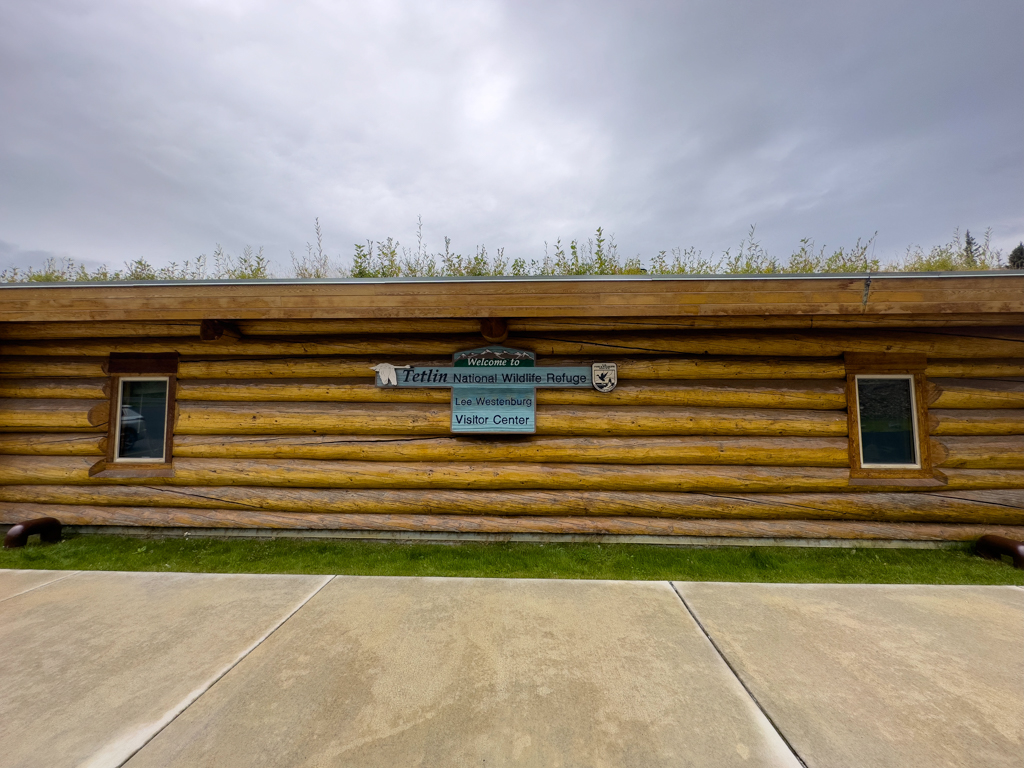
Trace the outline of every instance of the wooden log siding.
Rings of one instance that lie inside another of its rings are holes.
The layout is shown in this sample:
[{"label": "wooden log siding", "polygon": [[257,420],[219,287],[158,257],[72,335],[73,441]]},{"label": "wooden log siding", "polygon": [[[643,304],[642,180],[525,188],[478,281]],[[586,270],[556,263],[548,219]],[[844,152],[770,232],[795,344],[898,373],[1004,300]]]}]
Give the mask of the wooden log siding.
[{"label": "wooden log siding", "polygon": [[[589,390],[540,389],[536,395],[540,404],[664,405],[769,408],[839,409],[846,408],[845,387],[837,382],[786,380],[767,381],[747,380],[695,380],[672,382],[657,380],[626,380],[609,395]],[[379,389],[367,378],[332,378],[276,380],[270,379],[232,379],[185,381],[178,387],[177,398],[181,400],[334,402],[399,402],[448,403],[450,391],[445,389]],[[936,408],[1024,408],[1024,380],[974,380],[935,378],[929,380],[929,406]],[[109,378],[38,378],[34,379],[0,379],[0,398],[100,399],[109,397]]]},{"label": "wooden log siding", "polygon": [[52,321],[48,322],[0,323],[0,339],[32,341],[43,340],[111,338],[186,337],[198,338],[200,331],[200,321],[134,322],[130,321],[112,322],[91,322],[85,323]]},{"label": "wooden log siding", "polygon": [[[620,358],[616,359],[621,379],[845,379],[846,373],[842,357],[799,358],[680,356],[667,358]],[[179,379],[210,378],[250,378],[372,377],[371,369],[381,358],[328,356],[316,357],[267,357],[257,358],[209,356],[182,359],[179,365]],[[27,355],[23,356],[0,357],[0,377],[34,378],[59,377],[103,377],[107,375],[105,357],[68,358]],[[931,377],[962,378],[1024,378],[1024,358],[970,359],[930,359],[925,373]],[[396,356],[391,361],[402,364],[447,365],[451,361],[440,358],[427,359]],[[541,365],[580,364],[580,359],[548,359],[541,359]]]},{"label": "wooden log siding", "polygon": [[653,276],[517,280],[486,278],[455,280],[331,281],[315,284],[277,281],[99,286],[74,285],[64,286],[21,285],[3,286],[0,322],[50,322],[55,317],[76,322],[198,320],[213,316],[230,320],[263,319],[476,318],[726,316],[822,316],[837,315],[883,317],[950,314],[980,314],[1003,316],[1024,312],[1024,277],[1010,272],[961,276],[888,275],[816,276],[657,277]]},{"label": "wooden log siding", "polygon": [[248,487],[205,487],[165,488],[122,486],[29,486],[0,486],[0,502],[7,504],[57,504],[66,505],[187,508],[305,513],[364,514],[385,510],[390,514],[434,514],[520,516],[627,516],[687,518],[825,520],[874,520],[896,522],[982,523],[1024,525],[1024,490],[959,491],[954,493],[800,494],[737,494],[576,491],[447,491],[303,489]]},{"label": "wooden log siding", "polygon": [[[841,382],[699,380],[680,382],[626,380],[609,394],[590,390],[538,389],[537,404],[582,405],[655,405],[838,410],[846,407],[845,387]],[[334,379],[258,380],[209,380],[187,381],[180,384],[177,391],[177,400],[231,401],[363,402],[450,403],[450,390],[421,388],[405,389],[382,389],[365,379]]]},{"label": "wooden log siding", "polygon": [[[698,328],[779,328],[792,329],[823,328],[883,328],[897,325],[890,316],[838,315],[821,316],[782,315],[766,316],[570,318],[510,318],[509,332],[526,335],[539,332],[592,331],[608,332],[693,329]],[[439,334],[476,333],[480,331],[479,319],[385,319],[242,320],[234,323],[243,336],[273,336],[396,334]],[[0,322],[0,339],[36,340],[47,339],[145,337],[199,337],[200,321],[186,321],[136,322],[101,321],[88,323],[70,322]],[[920,327],[1001,326],[1024,325],[1024,313],[1001,315],[941,313],[900,318],[900,327]]]},{"label": "wooden log siding", "polygon": [[0,400],[0,432],[53,431],[107,431],[110,408],[109,400],[51,399],[12,398]]},{"label": "wooden log siding", "polygon": [[989,524],[952,524],[798,520],[728,520],[700,519],[692,520],[640,517],[577,517],[384,514],[282,513],[253,510],[248,511],[130,507],[98,507],[38,504],[11,505],[0,502],[0,521],[14,523],[42,516],[55,516],[70,525],[118,525],[174,527],[299,529],[406,532],[415,531],[497,534],[523,533],[685,536],[747,538],[939,541],[973,541],[983,535],[992,534],[1017,539],[1024,538],[1024,526]]},{"label": "wooden log siding", "polygon": [[[208,434],[299,434],[442,435],[450,433],[450,410],[442,405],[412,404],[306,403],[247,403],[184,401],[179,403],[175,434],[187,435]],[[537,406],[537,433],[544,435],[742,435],[810,437],[845,436],[848,428],[844,412],[773,409],[653,407]],[[986,410],[934,410],[929,411],[930,432],[934,435],[1024,435],[1024,409]]]},{"label": "wooden log siding", "polygon": [[927,364],[926,375],[930,377],[963,378],[995,378],[1006,377],[1020,380],[1024,379],[1024,357],[1016,358],[980,360],[948,359],[929,359]]},{"label": "wooden log siding", "polygon": [[[848,467],[848,447],[846,438],[774,438],[701,436],[601,438],[524,437],[503,441],[461,437],[374,436],[352,435],[251,436],[225,435],[185,436],[175,437],[175,455],[182,458],[257,458],[383,461],[525,461],[574,463],[695,464],[832,467]],[[935,465],[941,468],[1002,469],[1024,469],[1024,436],[945,436],[931,439],[931,451]],[[106,434],[89,433],[0,433],[0,454],[46,456],[102,456],[106,454]]]},{"label": "wooden log siding", "polygon": [[[449,389],[378,390],[370,367],[379,362],[448,366],[452,350],[482,346],[478,318],[423,320],[239,320],[240,339],[199,340],[199,320],[93,324],[41,323],[0,325],[0,523],[52,514],[70,524],[181,525],[489,532],[624,533],[671,535],[959,539],[1024,530],[1024,332],[987,322],[958,328],[952,315],[921,316],[916,330],[884,328],[876,317],[860,317],[866,331],[855,331],[837,315],[835,331],[795,323],[780,331],[742,317],[702,318],[512,318],[506,345],[536,350],[540,365],[583,365],[606,358],[618,363],[619,386],[610,396],[587,390],[539,390],[537,436],[457,437],[450,435]],[[847,351],[926,354],[932,455],[946,486],[849,486],[844,357]],[[106,452],[110,392],[106,355],[111,351],[180,351],[174,477],[126,478],[88,472]]]},{"label": "wooden log siding", "polygon": [[[514,462],[390,462],[247,459],[176,459],[173,478],[121,478],[88,474],[94,460],[84,456],[65,457],[0,455],[0,485],[51,484],[115,485],[120,484],[192,486],[213,485],[254,485],[276,487],[364,488],[592,490],[699,492],[703,491],[784,493],[797,492],[877,492],[890,487],[895,491],[919,491],[918,487],[888,486],[849,487],[847,470],[837,468],[748,466],[571,464]],[[948,481],[945,490],[990,490],[1024,488],[1024,471],[1008,469],[949,469],[944,472]]]},{"label": "wooden log siding", "polygon": [[176,455],[185,458],[290,458],[333,460],[388,461],[495,461],[628,464],[701,464],[836,467],[848,467],[848,446],[845,438],[804,438],[680,436],[624,437],[567,437],[521,436],[503,440],[480,437],[445,437],[333,435],[274,436],[186,435],[175,439]]},{"label": "wooden log siding", "polygon": [[[619,356],[681,354],[734,355],[837,356],[847,352],[909,354],[923,354],[933,357],[987,358],[1024,356],[1024,329],[993,327],[972,335],[959,336],[936,328],[925,331],[764,331],[700,331],[651,335],[604,333],[574,333],[511,337],[505,344],[548,356]],[[242,338],[227,346],[237,355],[375,355],[379,357],[402,355],[448,355],[481,342],[479,335],[420,337],[409,336],[321,337],[294,339]],[[210,342],[172,337],[155,339],[101,339],[24,341],[10,340],[0,341],[0,355],[104,356],[124,352],[150,353],[177,352],[183,355],[210,354]]]},{"label": "wooden log siding", "polygon": [[40,378],[30,379],[0,378],[0,398],[14,398],[89,399],[98,400],[110,397],[110,378]]},{"label": "wooden log siding", "polygon": [[104,377],[108,375],[107,358],[60,358],[28,355],[22,356],[0,357],[0,378],[13,377],[20,378],[47,377]]},{"label": "wooden log siding", "polygon": [[[160,485],[251,485],[293,487],[353,488],[543,489],[560,490],[633,490],[688,491],[699,490],[792,492],[847,490],[848,472],[837,468],[677,465],[629,465],[508,462],[391,462],[249,459],[176,459],[174,477],[160,479]],[[88,475],[93,462],[90,457],[50,457],[0,456],[0,484],[155,484],[152,478],[123,479]],[[1003,487],[1003,479],[983,470],[955,470],[961,474],[979,475],[980,488]]]},{"label": "wooden log siding", "polygon": [[929,409],[930,434],[936,436],[959,435],[997,436],[1002,435],[1024,435],[1024,409],[986,410],[963,409],[949,410]]},{"label": "wooden log siding", "polygon": [[[718,357],[702,356],[698,357],[644,358],[622,358],[616,360],[621,379],[712,379],[846,379],[845,367],[841,358],[820,358]],[[178,379],[229,379],[349,377],[373,380],[372,366],[380,362],[380,358],[326,355],[317,357],[183,357],[179,363]],[[105,357],[81,358],[39,357],[31,356],[0,358],[0,377],[101,377],[107,374]],[[395,364],[450,366],[450,358],[428,358],[409,356],[392,356],[388,359]],[[589,362],[578,358],[566,359],[549,358],[540,360],[540,365],[580,365]],[[999,367],[1000,373],[1008,369]]]},{"label": "wooden log siding", "polygon": [[1024,469],[1024,436],[980,437],[949,437],[932,438],[931,447],[933,460],[939,467],[968,468],[991,468]]},{"label": "wooden log siding", "polygon": [[0,433],[0,454],[44,456],[105,456],[107,451],[107,434],[87,433]]},{"label": "wooden log siding", "polygon": [[[808,358],[796,359],[761,357],[692,357],[679,356],[666,358],[616,358],[620,380],[641,379],[759,379],[791,380],[796,379],[846,379],[845,367],[841,358]],[[347,377],[373,379],[372,366],[380,362],[380,358],[360,357],[320,356],[314,357],[213,358],[209,359],[183,358],[179,364],[179,379],[234,379]],[[389,361],[399,364],[450,366],[450,358],[427,358],[411,356],[391,356]],[[589,358],[541,358],[539,366],[574,365],[589,364]]]},{"label": "wooden log siding", "polygon": [[999,408],[1024,409],[1024,377],[1018,380],[1012,379],[996,379],[970,380],[946,378],[929,378],[929,408],[968,409],[983,408],[988,409]]},{"label": "wooden log siding", "polygon": [[[182,401],[177,404],[176,435],[219,434],[297,434],[446,435],[450,433],[450,410],[448,405],[355,403],[307,403],[273,402],[246,403]],[[825,437],[845,435],[848,431],[845,412],[779,409],[651,407],[563,406],[537,406],[537,433],[544,435],[740,435]]]}]

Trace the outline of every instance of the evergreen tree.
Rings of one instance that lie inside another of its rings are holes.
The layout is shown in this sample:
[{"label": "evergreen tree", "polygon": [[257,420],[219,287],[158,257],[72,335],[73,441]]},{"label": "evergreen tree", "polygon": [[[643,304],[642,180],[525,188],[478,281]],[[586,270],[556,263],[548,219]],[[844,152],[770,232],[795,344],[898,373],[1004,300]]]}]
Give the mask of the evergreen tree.
[{"label": "evergreen tree", "polygon": [[965,265],[969,268],[974,268],[976,265],[976,248],[977,244],[975,238],[973,237],[968,229],[965,234],[963,253]]},{"label": "evergreen tree", "polygon": [[1024,270],[1024,242],[1020,242],[1010,253],[1009,258],[1009,265],[1011,269],[1020,269]]}]

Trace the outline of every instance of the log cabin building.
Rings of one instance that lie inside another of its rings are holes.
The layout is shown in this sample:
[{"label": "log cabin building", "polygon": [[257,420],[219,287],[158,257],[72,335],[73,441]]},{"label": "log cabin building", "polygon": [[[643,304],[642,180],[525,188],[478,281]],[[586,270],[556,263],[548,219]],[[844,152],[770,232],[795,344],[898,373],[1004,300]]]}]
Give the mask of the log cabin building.
[{"label": "log cabin building", "polygon": [[[716,539],[957,541],[992,533],[1024,539],[1024,272],[694,277],[626,277],[243,281],[0,285],[0,525],[51,515],[68,525],[339,532],[380,537],[386,533],[620,535]],[[467,351],[519,357],[539,376],[583,370],[585,382],[496,392],[525,414],[509,428],[458,429],[452,387],[400,385],[427,370],[453,370],[453,355]],[[615,387],[591,385],[599,370]]]}]

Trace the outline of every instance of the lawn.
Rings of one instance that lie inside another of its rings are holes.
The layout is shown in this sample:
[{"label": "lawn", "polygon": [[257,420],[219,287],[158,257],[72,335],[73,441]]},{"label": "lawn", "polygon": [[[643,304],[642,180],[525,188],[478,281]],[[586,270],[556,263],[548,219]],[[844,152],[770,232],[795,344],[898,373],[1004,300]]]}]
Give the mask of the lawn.
[{"label": "lawn", "polygon": [[983,560],[967,549],[923,549],[743,547],[690,548],[629,544],[554,543],[464,543],[456,544],[287,539],[271,540],[142,538],[101,535],[75,535],[55,545],[30,544],[23,549],[0,550],[0,568],[108,570],[227,573],[281,573],[508,578],[546,578],[820,583],[1024,584],[1024,572],[1006,563]]}]

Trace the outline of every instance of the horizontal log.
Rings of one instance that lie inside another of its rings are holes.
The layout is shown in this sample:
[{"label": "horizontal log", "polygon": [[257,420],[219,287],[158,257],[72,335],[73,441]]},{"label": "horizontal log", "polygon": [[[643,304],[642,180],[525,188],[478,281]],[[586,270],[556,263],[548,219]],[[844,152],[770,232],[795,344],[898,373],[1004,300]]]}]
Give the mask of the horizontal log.
[{"label": "horizontal log", "polygon": [[1024,526],[985,524],[890,523],[886,522],[674,519],[635,517],[546,517],[542,516],[498,517],[471,515],[421,515],[285,513],[261,511],[185,509],[170,510],[144,507],[98,507],[65,505],[0,503],[0,523],[16,523],[41,516],[57,516],[65,525],[96,525],[378,531],[422,531],[507,534],[511,533],[637,535],[723,537],[933,541],[971,541],[989,533],[1017,539],[1024,538]]},{"label": "horizontal log", "polygon": [[995,272],[947,279],[934,276],[886,275],[857,276],[806,276],[662,277],[639,277],[526,280],[481,279],[413,281],[333,281],[312,286],[276,281],[99,286],[34,284],[0,287],[5,296],[0,305],[0,321],[104,320],[239,319],[376,318],[525,317],[696,316],[855,315],[900,317],[925,314],[1020,314],[1024,309],[1024,280],[1019,275]]},{"label": "horizontal log", "polygon": [[631,334],[561,334],[557,337],[517,337],[509,342],[509,346],[522,346],[539,354],[551,355],[681,354],[810,356],[831,356],[850,352],[904,354],[922,354],[935,357],[1024,357],[1024,336],[1016,329],[986,329],[985,335],[958,335],[931,332],[877,331],[809,331],[805,332],[769,331],[758,333],[739,331],[711,331],[643,336]]},{"label": "horizontal log", "polygon": [[66,322],[58,321],[44,322],[0,323],[0,339],[15,340],[98,338],[185,337],[199,338],[200,322],[194,320],[157,322],[145,321],[98,322]]},{"label": "horizontal log", "polygon": [[266,403],[239,404],[227,402],[182,401],[177,403],[174,435],[229,434],[272,435],[279,434],[370,434],[377,435],[400,434],[444,434],[450,432],[450,409],[448,405],[408,404]]},{"label": "horizontal log", "polygon": [[[525,436],[497,439],[465,437],[434,437],[355,435],[244,436],[236,435],[180,435],[175,437],[174,455],[181,458],[279,458],[380,461],[508,461],[634,464],[716,464],[786,466],[848,467],[847,438],[712,437],[698,436],[646,437],[559,437]],[[7,450],[0,452],[19,453],[23,451]]]},{"label": "horizontal log", "polygon": [[[699,356],[663,358],[616,358],[620,379],[845,379],[846,373],[842,359],[837,357],[793,358],[750,356],[717,357]],[[380,357],[266,357],[253,359],[221,356],[182,360],[179,365],[179,378],[252,378],[373,377],[371,367],[382,361]],[[107,376],[106,358],[65,358],[28,356],[0,358],[0,377],[34,378],[61,377],[95,378]],[[1024,377],[1024,358],[987,360],[941,359],[928,360],[927,376],[961,378]],[[399,364],[445,365],[451,362],[446,358],[402,357],[389,360]],[[559,359],[546,358],[540,361],[542,365],[579,365],[588,361],[577,358]]]},{"label": "horizontal log", "polygon": [[931,438],[931,453],[934,464],[942,467],[1008,469],[1024,469],[1024,436],[982,437],[948,437]]},{"label": "horizontal log", "polygon": [[1009,377],[1024,378],[1024,356],[1015,358],[995,359],[929,359],[926,371],[927,376],[939,378],[992,378]]},{"label": "horizontal log", "polygon": [[[375,375],[371,367],[381,362],[381,358],[328,356],[316,357],[291,357],[269,356],[254,358],[222,356],[215,358],[184,358],[179,361],[178,383],[191,379],[233,379],[246,380],[254,378],[268,378],[272,379],[289,378],[353,377],[372,381]],[[450,365],[451,359],[403,357],[389,361],[399,365],[414,364],[431,364],[439,366]]]},{"label": "horizontal log", "polygon": [[110,407],[108,400],[46,399],[26,399],[11,398],[0,400],[0,431],[10,432],[39,431],[106,431]]},{"label": "horizontal log", "polygon": [[[797,359],[758,357],[701,357],[648,358],[620,358],[616,360],[620,381],[635,379],[846,379],[845,367],[841,358],[809,358]],[[351,377],[373,379],[371,367],[382,361],[380,357],[354,357],[325,356],[316,358],[306,357],[221,358],[213,359],[183,359],[179,364],[179,380],[196,379],[225,379]],[[437,366],[450,365],[451,359],[396,356],[387,360],[396,364],[433,365]],[[590,363],[589,359],[571,358],[544,358],[540,365],[581,365]]]},{"label": "horizontal log", "polygon": [[[510,337],[505,344],[544,355],[573,355],[617,356],[681,354],[811,356],[834,356],[849,352],[909,354],[923,354],[934,357],[1024,357],[1024,335],[1018,329],[986,328],[984,332],[940,333],[937,328],[926,331],[736,331],[732,330],[650,334],[598,333],[568,333]],[[296,339],[243,338],[230,345],[231,353],[243,355],[370,355],[384,357],[399,355],[447,355],[479,344],[479,334],[425,336],[308,337]],[[173,338],[0,341],[0,355],[104,356],[116,352],[177,352],[182,355],[202,355],[211,352],[208,342]]]},{"label": "horizontal log", "polygon": [[929,407],[954,409],[1001,408],[1024,409],[1024,378],[1018,381],[1012,380],[970,380],[947,378],[929,378]]},{"label": "horizontal log", "polygon": [[[647,464],[715,464],[785,466],[842,467],[848,466],[848,451],[846,438],[804,438],[690,437],[584,438],[530,437],[492,441],[478,438],[397,436],[387,437],[352,435],[268,436],[204,435],[200,436],[175,436],[174,453],[179,458],[273,458],[367,460],[372,461],[516,461]],[[935,466],[980,469],[1024,469],[1024,437],[958,437],[932,438],[931,451]],[[0,433],[0,454],[63,456],[100,456],[106,453],[106,434],[91,433]]]},{"label": "horizontal log", "polygon": [[[601,393],[594,390],[539,389],[536,400],[540,404],[581,405],[664,405],[710,407],[782,408],[833,410],[846,408],[845,387],[843,383],[827,381],[774,381],[697,380],[684,382],[642,381],[633,380],[621,383],[612,393]],[[368,380],[349,378],[322,379],[244,380],[229,379],[184,381],[177,388],[177,400],[297,402],[395,402],[450,403],[450,390],[423,388],[401,389],[381,389]]]},{"label": "horizontal log", "polygon": [[845,386],[841,382],[805,380],[775,381],[709,379],[667,383],[656,380],[645,381],[631,379],[620,383],[612,393],[601,393],[594,390],[543,389],[537,391],[537,404],[568,405],[612,405],[709,407],[714,408],[763,408],[833,410],[846,408]]},{"label": "horizontal log", "polygon": [[31,378],[76,377],[86,378],[107,376],[107,358],[68,358],[27,356],[25,357],[0,357],[0,377]]},{"label": "horizontal log", "polygon": [[[943,314],[906,316],[895,319],[889,316],[839,315],[724,316],[565,318],[509,318],[509,328],[512,333],[527,335],[540,332],[591,331],[637,331],[694,329],[763,328],[801,329],[830,328],[983,327],[990,326],[1024,325],[1024,314]],[[387,334],[433,334],[478,333],[480,328],[478,319],[397,319],[374,319],[241,320],[235,323],[244,336],[351,335]],[[200,322],[196,320],[165,321],[33,322],[0,322],[0,339],[36,340],[43,339],[162,337],[198,337]]]},{"label": "horizontal log", "polygon": [[[343,334],[397,334],[420,333],[444,334],[459,333],[479,333],[480,328],[478,319],[348,319],[344,320],[290,320],[279,321],[245,320],[234,323],[244,336],[286,336],[316,334],[338,335]],[[200,321],[195,320],[154,321],[45,322],[0,323],[0,339],[34,340],[39,339],[110,338],[127,337],[181,337],[200,338]]]},{"label": "horizontal log", "polygon": [[[176,434],[258,434],[262,435],[303,434],[437,435],[450,434],[450,409],[447,405],[397,404],[251,402],[247,403],[182,401],[177,404]],[[537,433],[551,435],[662,435],[683,434],[787,436],[825,437],[846,435],[847,429],[846,414],[839,411],[728,408],[714,409],[672,407],[537,406]]]},{"label": "horizontal log", "polygon": [[937,493],[873,494],[731,494],[727,496],[693,493],[578,491],[519,491],[282,489],[255,487],[189,487],[163,488],[120,486],[30,486],[0,486],[0,502],[80,505],[249,510],[308,513],[321,512],[344,514],[436,514],[513,516],[532,515],[681,517],[685,518],[867,520],[897,522],[946,522],[1024,524],[1024,490],[959,492],[954,497]]},{"label": "horizontal log", "polygon": [[986,410],[981,409],[973,410],[949,409],[950,410],[929,409],[930,434],[935,436],[958,435],[998,436],[1003,435],[1024,435],[1024,409]]},{"label": "horizontal log", "polygon": [[[1024,314],[937,314],[903,317],[896,321],[892,317],[855,315],[818,316],[792,315],[748,317],[721,316],[571,318],[509,318],[509,327],[512,332],[524,334],[552,331],[623,331],[672,330],[696,328],[807,328],[995,326],[1024,324]],[[377,319],[245,320],[237,323],[245,336],[341,335],[346,334],[474,333],[479,331],[479,321],[475,319],[426,319],[410,320],[381,318]],[[73,336],[51,335],[47,338],[69,338]],[[30,338],[26,336],[12,334],[10,338]]]},{"label": "horizontal log", "polygon": [[101,433],[0,433],[0,454],[48,456],[96,456],[105,455],[107,450],[107,434]]},{"label": "horizontal log", "polygon": [[[459,350],[480,346],[484,339],[478,335],[463,334],[420,337],[403,336],[307,337],[287,339],[255,337],[239,339],[217,350],[222,354],[228,353],[241,356],[366,355],[384,356],[403,355],[450,355]],[[172,337],[148,338],[84,339],[22,341],[16,340],[0,341],[0,355],[67,356],[106,356],[112,353],[158,353],[177,352],[181,355],[209,355],[214,347],[198,338],[194,340]]]},{"label": "horizontal log", "polygon": [[964,327],[1003,326],[1024,324],[1024,315],[1011,313],[1005,314],[943,314],[919,314],[895,318],[887,315],[839,314],[835,315],[719,316],[645,317],[541,318],[509,318],[509,326],[512,333],[523,334],[554,331],[636,331],[702,328],[777,328],[798,329],[821,328],[853,328]]},{"label": "horizontal log", "polygon": [[0,398],[42,398],[65,399],[101,399],[110,397],[110,378],[31,378],[27,379],[7,378],[0,378]]},{"label": "horizontal log", "polygon": [[[848,467],[848,450],[846,438],[782,438],[689,436],[614,438],[528,436],[490,440],[483,438],[349,435],[246,436],[232,435],[177,435],[174,441],[174,455],[179,458],[258,458],[383,461],[495,461],[636,464],[706,464],[827,467]],[[0,454],[52,456],[97,456],[106,454],[106,433],[0,433]],[[1000,444],[948,449],[941,447],[952,440],[1020,440],[1016,438],[945,438],[945,443],[933,442],[933,449],[951,457],[948,465],[975,468],[1024,468],[1024,450],[1018,458]]]},{"label": "horizontal log", "polygon": [[432,334],[438,335],[453,334],[480,334],[480,320],[473,318],[442,319],[438,318],[406,319],[394,318],[350,319],[275,320],[241,320],[237,324],[244,336],[275,337],[289,337],[307,335],[319,335]]},{"label": "horizontal log", "polygon": [[[384,462],[281,459],[175,459],[173,478],[123,478],[88,474],[94,462],[90,457],[64,457],[0,455],[0,485],[55,484],[118,484],[192,486],[244,485],[335,488],[436,488],[469,489],[622,490],[692,492],[868,492],[911,492],[921,489],[895,486],[850,486],[848,469],[835,468],[742,466],[568,464],[516,462]],[[946,491],[1024,489],[1024,471],[1003,469],[948,469]]]},{"label": "horizontal log", "polygon": [[[739,379],[753,380],[762,379],[790,380],[813,379],[845,379],[846,375],[843,359],[834,357],[815,357],[795,358],[752,356],[715,357],[711,356],[682,357],[665,358],[619,358],[615,359],[620,380],[643,379]],[[572,364],[569,359],[561,363],[548,358],[541,361],[541,365]]]},{"label": "horizontal log", "polygon": [[[636,465],[528,463],[387,462],[249,459],[174,459],[174,477],[160,479],[159,485],[248,485],[294,487],[367,488],[450,488],[463,489],[636,490],[687,491],[701,490],[790,492],[842,490],[848,486],[848,470],[832,468],[680,465]],[[90,457],[39,457],[0,455],[0,484],[153,484],[159,482],[150,478],[89,477]]]},{"label": "horizontal log", "polygon": [[414,388],[378,388],[371,378],[348,378],[264,379],[198,379],[182,381],[177,384],[176,397],[179,401],[269,402],[354,402],[377,403],[435,403],[447,405],[450,401],[450,389]]}]

